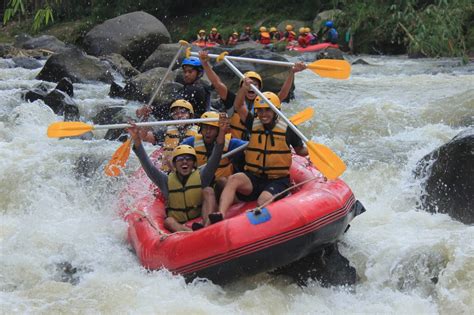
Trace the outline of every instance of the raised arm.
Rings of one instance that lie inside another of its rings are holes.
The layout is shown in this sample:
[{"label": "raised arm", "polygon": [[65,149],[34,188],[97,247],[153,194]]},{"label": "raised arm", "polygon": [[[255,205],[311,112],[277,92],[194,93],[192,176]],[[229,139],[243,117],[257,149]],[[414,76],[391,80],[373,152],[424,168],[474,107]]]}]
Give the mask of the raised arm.
[{"label": "raised arm", "polygon": [[279,100],[283,100],[287,98],[290,90],[294,81],[295,73],[298,72],[302,71],[306,69],[306,65],[302,62],[298,62],[289,70],[289,74],[281,88],[280,92],[278,94]]},{"label": "raised arm", "polygon": [[217,169],[220,163],[224,146],[226,130],[229,128],[229,122],[226,113],[219,113],[219,133],[216,139],[216,143],[206,165],[201,171],[201,184],[203,188],[210,186],[214,178]]},{"label": "raised arm", "polygon": [[168,189],[167,180],[168,176],[163,172],[156,168],[151,161],[145,151],[142,145],[142,140],[140,136],[139,128],[135,124],[131,124],[133,125],[128,130],[134,143],[133,150],[139,159],[140,163],[144,170],[147,175],[152,181],[161,191],[165,197],[168,197]]},{"label": "raised arm", "polygon": [[245,97],[247,93],[250,89],[250,84],[252,84],[252,80],[249,78],[245,78],[235,98],[234,103],[234,110],[239,114],[241,121],[246,121],[248,114],[248,109],[245,103]]},{"label": "raised arm", "polygon": [[228,90],[226,86],[212,68],[208,62],[209,58],[208,56],[208,52],[202,49],[199,53],[199,58],[201,61],[204,70],[208,78],[214,87],[216,91],[222,100],[225,101],[227,97],[227,94]]}]

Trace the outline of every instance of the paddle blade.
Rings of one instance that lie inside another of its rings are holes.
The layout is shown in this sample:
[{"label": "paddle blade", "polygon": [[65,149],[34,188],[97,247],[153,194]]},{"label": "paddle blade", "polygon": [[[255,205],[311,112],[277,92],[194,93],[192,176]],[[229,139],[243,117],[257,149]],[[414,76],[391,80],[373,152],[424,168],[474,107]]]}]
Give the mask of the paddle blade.
[{"label": "paddle blade", "polygon": [[322,77],[327,77],[337,79],[345,79],[349,78],[351,70],[351,66],[348,62],[344,60],[326,59],[322,59],[309,64],[307,64],[307,68],[311,70],[315,73]]},{"label": "paddle blade", "polygon": [[76,136],[83,134],[89,131],[93,130],[94,126],[81,122],[56,122],[48,126],[47,135],[48,137],[53,138]]},{"label": "paddle blade", "polygon": [[299,125],[309,120],[313,117],[314,113],[314,109],[312,108],[306,108],[306,109],[296,114],[289,118],[290,121],[295,125]]},{"label": "paddle blade", "polygon": [[321,144],[315,143],[311,141],[307,141],[306,145],[308,149],[311,162],[315,165],[322,174],[330,180],[338,178],[345,170],[346,166],[342,159],[338,156],[329,148]]},{"label": "paddle blade", "polygon": [[125,166],[130,154],[131,148],[131,139],[129,138],[116,150],[111,159],[105,168],[105,175],[113,177],[120,175],[121,171]]}]

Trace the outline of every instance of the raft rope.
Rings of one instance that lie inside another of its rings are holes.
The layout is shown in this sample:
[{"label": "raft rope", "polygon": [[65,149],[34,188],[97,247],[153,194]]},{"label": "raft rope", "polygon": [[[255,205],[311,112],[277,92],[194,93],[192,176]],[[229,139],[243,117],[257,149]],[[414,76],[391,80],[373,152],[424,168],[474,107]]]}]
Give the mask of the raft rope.
[{"label": "raft rope", "polygon": [[295,184],[291,186],[277,194],[272,196],[270,199],[261,205],[249,211],[259,211],[261,210],[268,205],[273,202],[279,197],[284,194],[285,194],[289,191],[294,189],[307,183],[316,179],[320,179],[320,177],[315,176],[308,179],[297,184]]}]

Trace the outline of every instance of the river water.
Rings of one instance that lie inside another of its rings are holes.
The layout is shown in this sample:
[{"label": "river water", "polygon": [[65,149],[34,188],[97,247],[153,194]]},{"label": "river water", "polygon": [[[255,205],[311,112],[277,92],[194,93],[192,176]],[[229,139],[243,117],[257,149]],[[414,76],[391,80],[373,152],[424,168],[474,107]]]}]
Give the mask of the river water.
[{"label": "river water", "polygon": [[[432,215],[416,209],[421,191],[420,181],[413,178],[412,172],[418,160],[469,126],[474,125],[474,64],[464,66],[456,59],[429,59],[411,60],[404,57],[362,57],[372,65],[354,65],[350,80],[341,81],[321,78],[308,71],[297,73],[295,99],[284,110],[290,115],[311,105],[317,111],[313,120],[301,127],[303,133],[333,149],[349,166],[342,176],[368,211],[356,218],[340,244],[340,250],[357,269],[360,281],[354,288],[338,287],[324,288],[314,281],[303,289],[282,276],[259,275],[222,287],[201,280],[186,285],[183,278],[165,271],[148,272],[141,267],[126,240],[126,224],[118,217],[115,199],[127,181],[127,175],[116,178],[105,178],[100,167],[95,171],[81,172],[79,160],[87,157],[102,167],[118,147],[118,143],[101,140],[51,139],[46,137],[46,126],[60,118],[41,102],[27,103],[21,100],[21,91],[40,83],[34,79],[39,70],[13,69],[11,60],[0,60],[0,312],[4,314],[19,313],[42,313],[217,314],[228,313],[287,314],[316,313],[321,314],[372,313],[395,314],[472,314],[474,307],[474,226],[467,226],[441,214]],[[105,106],[126,104],[122,101],[108,98],[108,84],[75,84],[75,97],[83,117],[90,118]],[[139,165],[133,153],[127,167],[128,175]]]}]

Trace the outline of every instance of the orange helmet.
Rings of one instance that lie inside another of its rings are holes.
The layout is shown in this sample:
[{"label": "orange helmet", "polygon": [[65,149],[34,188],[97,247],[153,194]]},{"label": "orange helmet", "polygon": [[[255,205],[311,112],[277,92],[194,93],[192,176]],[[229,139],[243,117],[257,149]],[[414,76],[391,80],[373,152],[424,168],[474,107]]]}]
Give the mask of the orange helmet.
[{"label": "orange helmet", "polygon": [[285,31],[292,31],[293,30],[293,26],[291,24],[287,24],[289,25],[286,25],[285,29],[287,30]]}]

